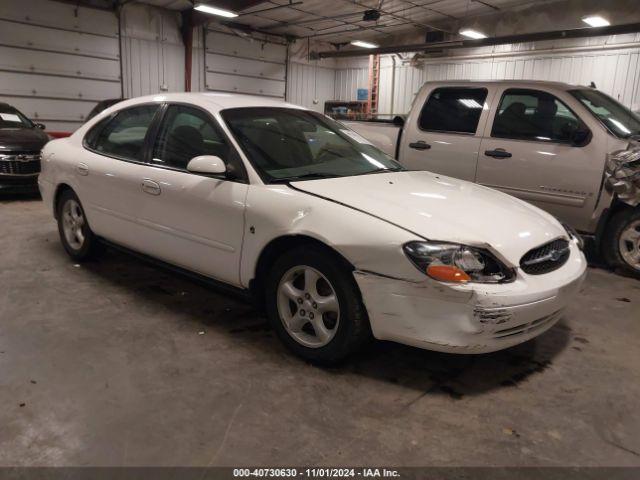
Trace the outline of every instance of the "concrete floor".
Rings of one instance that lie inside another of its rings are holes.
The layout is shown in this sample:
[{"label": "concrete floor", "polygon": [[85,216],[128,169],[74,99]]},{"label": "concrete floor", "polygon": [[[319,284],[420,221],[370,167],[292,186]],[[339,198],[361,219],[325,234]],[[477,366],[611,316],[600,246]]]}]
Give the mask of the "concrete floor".
[{"label": "concrete floor", "polygon": [[76,267],[59,244],[54,222],[39,200],[5,199],[0,206],[0,465],[374,465],[636,466],[640,465],[640,281],[591,268],[583,291],[569,309],[563,321],[538,339],[507,351],[481,356],[457,356],[433,353],[389,343],[377,343],[342,368],[327,370],[307,365],[286,352],[261,317],[248,306],[120,253],[108,252],[100,262]]}]

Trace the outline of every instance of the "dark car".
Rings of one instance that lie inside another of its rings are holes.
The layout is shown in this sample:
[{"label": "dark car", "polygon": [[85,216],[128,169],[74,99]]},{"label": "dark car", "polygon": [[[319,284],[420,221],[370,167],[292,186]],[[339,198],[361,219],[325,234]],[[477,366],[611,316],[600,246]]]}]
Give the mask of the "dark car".
[{"label": "dark car", "polygon": [[5,103],[0,103],[0,192],[12,193],[37,191],[37,177],[40,171],[40,151],[50,138],[44,132],[45,125],[33,122],[15,108]]},{"label": "dark car", "polygon": [[120,98],[115,99],[109,99],[103,100],[96,104],[87,116],[86,121],[87,121],[94,117],[98,114],[110,107],[124,100],[124,99]]}]

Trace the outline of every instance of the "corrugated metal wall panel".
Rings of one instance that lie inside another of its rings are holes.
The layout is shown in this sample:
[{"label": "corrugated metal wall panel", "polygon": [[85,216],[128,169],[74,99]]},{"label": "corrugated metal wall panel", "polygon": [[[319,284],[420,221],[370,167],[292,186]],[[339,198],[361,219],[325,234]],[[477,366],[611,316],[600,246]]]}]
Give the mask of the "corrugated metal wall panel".
[{"label": "corrugated metal wall panel", "polygon": [[285,94],[286,80],[287,46],[282,42],[278,43],[275,39],[255,36],[243,37],[226,32],[218,31],[216,25],[210,25],[205,32],[205,44],[206,48],[205,59],[206,78],[205,85],[205,90],[217,90],[277,97],[284,98]]},{"label": "corrugated metal wall panel", "polygon": [[336,71],[336,95],[335,93],[336,100],[349,101],[353,101],[357,100],[357,88],[368,88],[368,68],[360,68],[352,68],[340,69]]},{"label": "corrugated metal wall panel", "polygon": [[0,5],[0,100],[10,103],[34,120],[46,123],[48,130],[73,131],[79,126],[98,100],[119,97],[121,93],[117,18],[114,13],[46,0],[1,0]]},{"label": "corrugated metal wall panel", "polygon": [[332,68],[320,67],[313,64],[306,64],[295,62],[290,62],[289,66],[287,90],[287,101],[320,112],[324,112],[324,102],[334,99],[335,95],[336,70]]},{"label": "corrugated metal wall panel", "polygon": [[126,4],[121,11],[122,26],[121,33],[123,82],[124,96],[128,98],[161,92],[185,91],[184,66],[184,49],[179,28],[179,13],[139,4]]}]

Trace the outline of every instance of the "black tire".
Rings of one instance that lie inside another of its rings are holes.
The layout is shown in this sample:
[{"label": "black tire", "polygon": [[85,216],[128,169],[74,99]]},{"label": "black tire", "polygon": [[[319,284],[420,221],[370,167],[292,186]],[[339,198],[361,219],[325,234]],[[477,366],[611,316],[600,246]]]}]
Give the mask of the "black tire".
[{"label": "black tire", "polygon": [[[367,343],[372,337],[366,310],[362,302],[360,292],[349,267],[329,249],[314,245],[294,248],[277,259],[267,275],[265,287],[265,306],[270,323],[280,339],[290,350],[303,359],[321,365],[336,365]],[[299,266],[309,266],[324,275],[335,292],[340,310],[340,315],[333,338],[326,345],[319,347],[309,347],[300,343],[291,336],[285,328],[278,309],[278,287],[283,276],[293,268]]]},{"label": "black tire", "polygon": [[[59,235],[62,245],[69,256],[76,262],[83,262],[95,258],[103,249],[97,238],[91,229],[89,225],[81,203],[74,191],[68,189],[60,194],[56,208]],[[71,244],[67,238],[64,229],[64,222],[63,218],[65,205],[69,202],[76,202],[84,220],[80,228],[84,238],[83,243],[78,247]]]},{"label": "black tire", "polygon": [[[618,212],[614,214],[607,225],[602,241],[601,250],[604,259],[608,266],[615,269],[618,268],[629,274],[640,276],[640,265],[634,265],[626,261],[621,250],[620,243],[621,236],[632,224],[640,222],[640,208],[633,209],[629,208]],[[639,244],[636,248],[640,248]]]}]

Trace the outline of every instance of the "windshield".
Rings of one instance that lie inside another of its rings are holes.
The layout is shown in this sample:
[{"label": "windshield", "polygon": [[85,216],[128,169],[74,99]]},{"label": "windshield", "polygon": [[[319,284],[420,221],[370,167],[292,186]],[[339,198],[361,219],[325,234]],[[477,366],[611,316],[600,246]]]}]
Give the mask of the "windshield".
[{"label": "windshield", "polygon": [[596,90],[574,90],[569,92],[576,98],[597,118],[613,133],[620,138],[626,138],[632,135],[640,134],[640,117],[612,98],[601,92]]},{"label": "windshield", "polygon": [[378,172],[404,170],[401,165],[359,135],[327,117],[314,112],[284,108],[251,107],[222,110],[221,114],[254,166],[268,182],[351,176]]},{"label": "windshield", "polygon": [[5,106],[0,106],[0,129],[30,128],[34,127],[33,126],[32,122],[29,120],[21,113],[13,107]]}]

